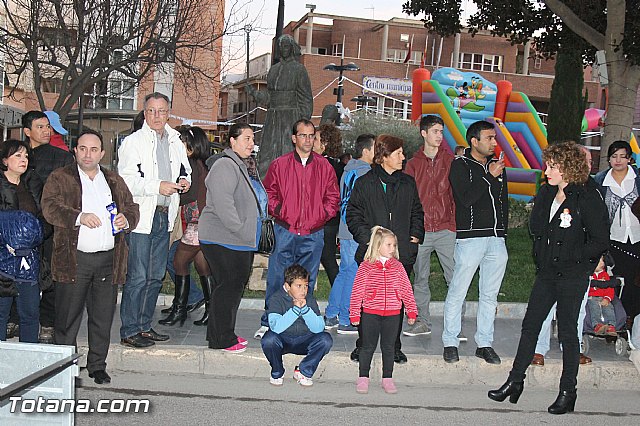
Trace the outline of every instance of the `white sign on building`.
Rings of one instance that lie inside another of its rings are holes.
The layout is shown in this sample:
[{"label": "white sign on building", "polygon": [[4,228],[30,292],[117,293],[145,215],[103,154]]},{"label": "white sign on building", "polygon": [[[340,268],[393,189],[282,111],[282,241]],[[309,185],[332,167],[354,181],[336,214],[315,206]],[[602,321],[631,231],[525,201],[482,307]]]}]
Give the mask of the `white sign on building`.
[{"label": "white sign on building", "polygon": [[364,76],[363,78],[364,94],[372,94],[381,93],[388,96],[395,97],[400,97],[411,98],[412,94],[412,81],[409,79],[405,79],[389,78],[369,76]]}]

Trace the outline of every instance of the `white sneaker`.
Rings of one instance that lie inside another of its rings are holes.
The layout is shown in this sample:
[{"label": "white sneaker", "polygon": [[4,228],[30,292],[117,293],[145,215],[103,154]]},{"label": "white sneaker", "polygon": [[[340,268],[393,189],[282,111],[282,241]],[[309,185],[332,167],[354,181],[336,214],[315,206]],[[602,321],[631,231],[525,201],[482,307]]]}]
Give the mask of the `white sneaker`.
[{"label": "white sneaker", "polygon": [[283,384],[283,377],[277,378],[270,377],[270,384],[276,386],[282,386]]},{"label": "white sneaker", "polygon": [[300,371],[297,366],[296,366],[293,377],[297,382],[299,384],[302,386],[309,387],[313,385],[313,381],[310,377],[308,378],[303,375]]},{"label": "white sneaker", "polygon": [[253,337],[255,339],[256,339],[260,340],[269,329],[267,326],[261,326],[255,333]]}]

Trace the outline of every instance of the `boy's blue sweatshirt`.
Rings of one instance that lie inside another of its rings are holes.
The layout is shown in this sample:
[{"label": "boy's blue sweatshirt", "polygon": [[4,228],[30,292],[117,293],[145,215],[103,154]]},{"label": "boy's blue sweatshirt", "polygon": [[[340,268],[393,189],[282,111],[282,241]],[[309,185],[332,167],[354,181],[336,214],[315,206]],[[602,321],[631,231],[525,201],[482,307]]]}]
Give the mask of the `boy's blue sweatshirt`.
[{"label": "boy's blue sweatshirt", "polygon": [[267,312],[269,327],[272,332],[293,337],[304,335],[310,333],[319,333],[324,331],[324,320],[320,313],[318,305],[312,294],[307,294],[306,299],[306,306],[302,308],[293,305],[293,299],[285,290],[283,285],[269,299],[269,308]]}]

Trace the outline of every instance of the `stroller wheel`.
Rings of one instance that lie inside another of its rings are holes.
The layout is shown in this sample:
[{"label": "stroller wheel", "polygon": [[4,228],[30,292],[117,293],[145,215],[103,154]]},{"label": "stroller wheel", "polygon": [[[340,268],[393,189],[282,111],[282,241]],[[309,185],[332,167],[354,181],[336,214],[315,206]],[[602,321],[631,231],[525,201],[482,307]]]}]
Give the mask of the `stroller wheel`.
[{"label": "stroller wheel", "polygon": [[587,355],[590,349],[590,338],[591,336],[585,334],[582,336],[581,349],[581,353],[585,355]]},{"label": "stroller wheel", "polygon": [[622,338],[623,337],[618,337],[615,344],[615,350],[617,355],[622,356],[627,356],[628,354],[627,343],[626,339]]}]

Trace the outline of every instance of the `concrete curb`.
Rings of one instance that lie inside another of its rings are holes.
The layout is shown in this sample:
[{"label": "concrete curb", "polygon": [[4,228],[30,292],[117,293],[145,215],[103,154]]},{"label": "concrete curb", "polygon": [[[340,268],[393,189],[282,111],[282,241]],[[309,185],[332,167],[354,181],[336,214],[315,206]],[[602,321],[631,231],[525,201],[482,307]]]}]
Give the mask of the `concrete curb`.
[{"label": "concrete curb", "polygon": [[[252,347],[240,354],[229,354],[199,346],[158,345],[150,349],[133,349],[112,343],[107,361],[109,369],[126,371],[200,374],[219,377],[247,377],[268,379],[270,370],[269,365],[261,350]],[[394,377],[399,383],[429,385],[486,385],[488,389],[497,387],[505,381],[512,364],[513,358],[503,358],[501,365],[489,365],[477,357],[461,357],[458,363],[446,364],[440,355],[418,355],[412,354],[407,364],[394,366]],[[579,389],[640,390],[640,375],[631,362],[619,361],[599,361],[580,368],[578,383]],[[321,363],[314,377],[318,380],[355,382],[358,367],[349,358],[349,353],[336,351],[329,353]],[[544,367],[529,367],[526,387],[557,389],[562,367],[561,360],[547,360]],[[293,355],[284,355],[287,379],[302,357]],[[380,380],[381,356],[376,352],[372,364],[372,380]],[[79,347],[80,352],[86,355],[88,347]]]}]

